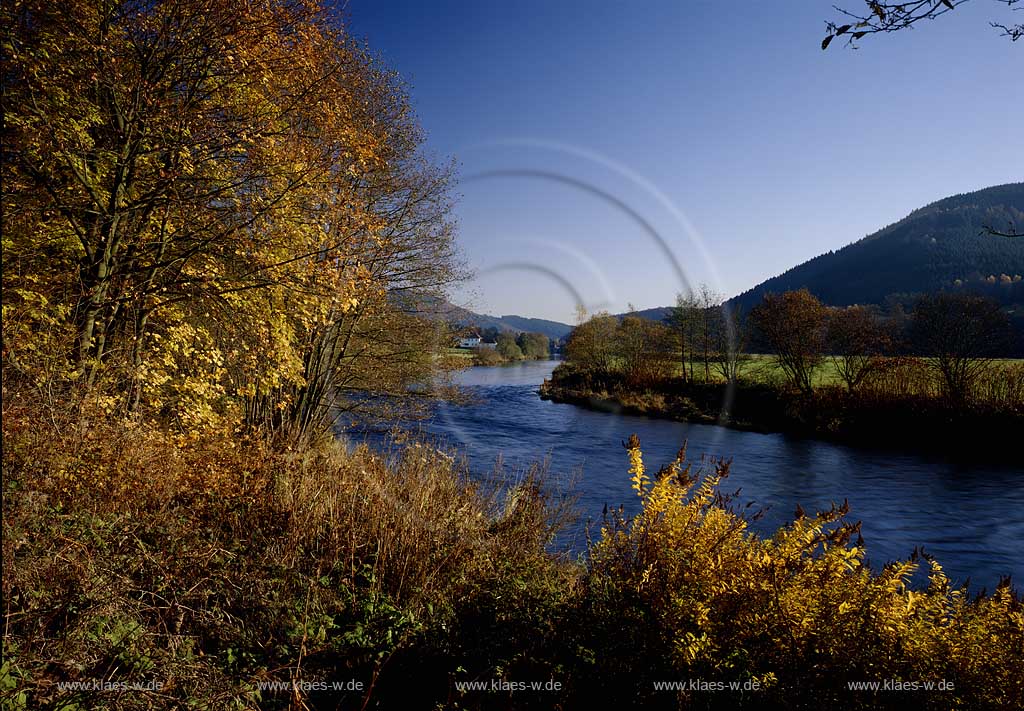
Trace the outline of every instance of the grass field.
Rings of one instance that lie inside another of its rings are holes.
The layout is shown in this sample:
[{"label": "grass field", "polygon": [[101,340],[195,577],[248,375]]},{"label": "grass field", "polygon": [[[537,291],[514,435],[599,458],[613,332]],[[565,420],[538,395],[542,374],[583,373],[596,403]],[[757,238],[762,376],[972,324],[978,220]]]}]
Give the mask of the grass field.
[{"label": "grass field", "polygon": [[447,349],[446,355],[454,357],[464,358],[468,360],[472,360],[473,354],[472,350],[460,348],[456,348],[452,347]]},{"label": "grass field", "polygon": [[[785,375],[778,364],[776,356],[769,354],[750,354],[747,361],[740,366],[741,378],[752,381],[777,384],[785,381]],[[844,386],[832,358],[826,357],[814,372],[813,379],[813,387],[832,386]],[[1024,364],[1024,359],[996,359],[992,361],[993,366],[1000,368],[1017,364]],[[699,361],[692,361],[693,374],[698,381],[702,381],[704,376],[704,363]],[[713,363],[711,367],[711,381],[721,382],[723,379]],[[675,373],[680,374],[681,368],[677,364]]]},{"label": "grass field", "polygon": [[[777,362],[776,356],[768,354],[751,354],[746,356],[747,360],[740,366],[739,371],[742,379],[758,382],[773,383],[782,383],[785,379],[785,375]],[[821,366],[814,371],[814,387],[829,385],[843,385],[832,359],[825,359]],[[704,363],[698,360],[689,362],[694,378],[698,381],[704,381]],[[711,381],[716,382],[724,381],[714,362],[710,366]],[[676,375],[681,374],[681,367],[676,365]]]}]

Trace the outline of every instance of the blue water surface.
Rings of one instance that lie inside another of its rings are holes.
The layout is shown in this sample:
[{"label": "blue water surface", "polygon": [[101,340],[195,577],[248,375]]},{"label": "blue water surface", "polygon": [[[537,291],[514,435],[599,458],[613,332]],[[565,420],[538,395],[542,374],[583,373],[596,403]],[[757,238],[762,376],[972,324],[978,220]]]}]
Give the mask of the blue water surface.
[{"label": "blue water surface", "polygon": [[[763,517],[751,526],[764,534],[791,520],[798,502],[808,512],[848,500],[851,520],[860,520],[871,566],[877,569],[890,560],[907,558],[917,546],[937,558],[953,581],[970,581],[972,590],[993,589],[1001,576],[1012,575],[1017,587],[1024,576],[1024,465],[998,465],[850,446],[780,434],[763,434],[720,427],[601,412],[539,399],[538,387],[558,363],[554,361],[531,361],[512,365],[465,369],[456,378],[473,401],[462,405],[441,404],[421,427],[435,442],[462,450],[475,477],[489,477],[499,457],[512,472],[546,458],[557,481],[575,480],[578,520],[558,541],[559,545],[582,551],[588,524],[600,524],[604,507],[624,506],[627,514],[637,511],[637,498],[630,487],[627,461],[621,442],[634,433],[640,437],[645,459],[651,472],[670,461],[685,440],[691,460],[707,457],[731,458],[731,473],[724,490],[741,490],[736,503],[766,509]],[[387,447],[383,433],[364,433],[358,436],[374,446]]]}]

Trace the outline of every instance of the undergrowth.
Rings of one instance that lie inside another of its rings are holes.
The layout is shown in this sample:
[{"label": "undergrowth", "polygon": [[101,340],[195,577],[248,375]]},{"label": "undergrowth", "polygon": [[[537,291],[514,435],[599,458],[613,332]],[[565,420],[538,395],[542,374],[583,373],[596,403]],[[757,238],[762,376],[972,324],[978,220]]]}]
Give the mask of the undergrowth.
[{"label": "undergrowth", "polygon": [[[456,457],[416,443],[387,456],[336,442],[274,443],[228,430],[183,435],[147,422],[112,421],[80,410],[60,416],[5,397],[3,532],[4,661],[0,676],[3,709],[296,708],[604,708],[611,704],[649,708],[903,708],[1007,709],[1024,707],[1024,610],[1006,580],[984,597],[953,587],[936,560],[916,557],[873,573],[864,564],[864,548],[844,506],[799,517],[767,539],[751,532],[722,489],[728,462],[691,466],[683,454],[655,474],[646,470],[638,440],[629,442],[629,468],[644,510],[633,520],[612,514],[583,560],[552,552],[554,537],[571,510],[540,467],[482,485]],[[950,684],[943,692],[851,692],[848,683],[886,679]],[[658,685],[690,680],[746,684],[746,692],[666,690]],[[910,585],[911,572],[923,562],[931,572],[925,590]],[[523,681],[557,681],[558,692],[515,688]],[[107,690],[67,686],[107,681]],[[487,684],[487,691],[467,690],[466,682]]]}]

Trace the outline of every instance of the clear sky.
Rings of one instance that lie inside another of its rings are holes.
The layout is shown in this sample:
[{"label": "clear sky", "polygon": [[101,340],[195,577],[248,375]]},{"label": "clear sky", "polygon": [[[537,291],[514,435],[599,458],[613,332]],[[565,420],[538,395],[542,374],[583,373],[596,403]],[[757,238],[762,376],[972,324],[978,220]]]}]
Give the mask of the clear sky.
[{"label": "clear sky", "polygon": [[689,284],[704,282],[729,297],[822,252],[841,247],[945,196],[1023,179],[1024,45],[998,37],[987,21],[1007,18],[1005,8],[991,0],[973,0],[943,18],[902,33],[865,38],[856,52],[837,43],[822,53],[824,20],[836,17],[830,0],[601,2],[349,0],[350,31],[366,40],[407,81],[432,154],[457,159],[460,177],[457,212],[460,248],[477,276],[457,293],[456,301],[479,311],[571,321],[577,299],[591,310],[667,306]]}]

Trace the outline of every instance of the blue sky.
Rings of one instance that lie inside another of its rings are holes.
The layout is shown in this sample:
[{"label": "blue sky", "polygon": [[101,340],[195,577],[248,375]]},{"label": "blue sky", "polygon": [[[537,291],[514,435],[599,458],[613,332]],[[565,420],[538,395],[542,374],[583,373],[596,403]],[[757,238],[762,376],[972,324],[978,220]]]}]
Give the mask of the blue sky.
[{"label": "blue sky", "polygon": [[1006,9],[991,0],[974,0],[941,19],[902,33],[864,39],[856,52],[837,44],[822,53],[824,20],[836,16],[828,0],[729,3],[694,0],[647,2],[414,2],[351,0],[347,7],[352,34],[365,38],[386,63],[403,75],[428,138],[427,149],[439,159],[454,157],[459,166],[458,206],[459,244],[476,277],[457,291],[456,301],[479,311],[571,320],[577,300],[591,310],[659,307],[673,302],[675,293],[703,281],[729,297],[824,251],[840,247],[903,217],[917,207],[952,194],[1021,180],[1024,47],[997,36],[987,21],[1006,17]]}]

